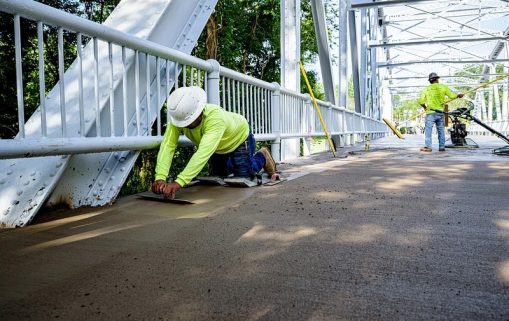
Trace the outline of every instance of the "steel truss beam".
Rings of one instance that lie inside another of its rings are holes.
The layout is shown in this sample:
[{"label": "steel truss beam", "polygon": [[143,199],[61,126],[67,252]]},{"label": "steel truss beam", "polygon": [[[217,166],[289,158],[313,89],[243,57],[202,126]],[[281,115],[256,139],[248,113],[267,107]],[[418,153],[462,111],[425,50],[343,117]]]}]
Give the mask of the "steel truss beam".
[{"label": "steel truss beam", "polygon": [[441,2],[438,0],[388,0],[384,1],[366,0],[351,0],[350,9],[363,9],[379,7],[395,6],[400,5],[413,4],[427,2]]},{"label": "steel truss beam", "polygon": [[[426,87],[430,84],[424,84],[420,85],[391,85],[387,87],[390,89],[409,88],[421,88]],[[483,85],[479,83],[472,84],[456,83],[441,83],[448,86],[455,87],[462,87],[460,86],[469,87],[477,87]]]},{"label": "steel truss beam", "polygon": [[333,79],[330,55],[327,25],[326,26],[325,8],[322,0],[313,0],[311,2],[313,18],[317,42],[322,76],[326,98],[328,101],[335,105],[336,104],[335,100]]},{"label": "steel truss beam", "polygon": [[[502,41],[498,41],[495,45],[492,51],[489,56],[490,59],[494,59],[498,58],[498,57],[502,51],[506,43]],[[484,66],[482,72],[484,74],[488,74],[489,72],[489,68],[488,66]],[[504,36],[508,37],[509,35],[509,25],[504,32]],[[484,77],[483,80],[485,79]]]},{"label": "steel truss beam", "polygon": [[[485,13],[484,11],[489,11],[496,10],[496,13],[503,13],[507,12],[507,9],[503,10],[499,7],[488,6],[480,8],[466,8],[451,10],[448,11],[449,14],[459,14],[457,15],[448,15],[447,18],[469,17],[474,16],[478,17],[480,13],[481,15]],[[442,11],[429,11],[429,13],[425,13],[421,12],[412,14],[411,15],[405,14],[389,14],[385,16],[385,24],[391,24],[401,22],[424,20],[429,18],[429,14],[438,14]],[[472,13],[466,13],[472,11]]]},{"label": "steel truss beam", "polygon": [[419,64],[483,64],[500,63],[509,62],[509,59],[494,59],[488,60],[441,60],[419,61],[409,61],[405,62],[387,63],[379,63],[377,68],[393,68],[401,66]]},{"label": "steel truss beam", "polygon": [[[450,18],[441,16],[436,14],[432,14],[432,16],[445,20],[469,29],[473,30],[477,32],[479,31],[484,34],[491,36],[496,36],[492,34],[481,30],[479,30],[467,24],[451,19]],[[407,6],[410,8],[420,11],[424,13],[431,14],[430,11],[419,8],[418,8],[411,6]]]},{"label": "steel truss beam", "polygon": [[[440,78],[463,78],[474,77],[495,76],[499,76],[504,75],[506,74],[495,73],[491,73],[489,74],[479,74],[459,75],[450,75],[440,76]],[[428,76],[410,76],[406,77],[396,77],[386,78],[383,80],[397,80],[418,79],[428,79]]]},{"label": "steel truss beam", "polygon": [[453,38],[433,40],[415,41],[403,42],[381,43],[372,43],[368,45],[369,48],[373,48],[380,47],[386,48],[400,46],[409,46],[429,44],[451,43],[470,42],[490,41],[501,40],[505,40],[509,39],[509,36],[505,35],[507,36],[489,37],[465,38]]},{"label": "steel truss beam", "polygon": [[364,114],[364,111],[362,107],[363,105],[361,102],[361,94],[360,85],[361,87],[360,79],[359,56],[359,51],[356,27],[356,20],[355,11],[349,11],[348,14],[349,34],[350,40],[350,48],[352,68],[352,77],[354,90],[355,112]]}]

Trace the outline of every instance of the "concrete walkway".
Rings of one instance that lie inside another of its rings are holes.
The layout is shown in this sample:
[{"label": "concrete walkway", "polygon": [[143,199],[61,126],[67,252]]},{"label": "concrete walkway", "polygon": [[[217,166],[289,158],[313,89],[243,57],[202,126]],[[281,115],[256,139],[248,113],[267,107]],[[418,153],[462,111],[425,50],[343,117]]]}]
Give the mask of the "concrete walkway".
[{"label": "concrete walkway", "polygon": [[391,138],[372,143],[367,153],[360,147],[340,150],[347,158],[334,159],[325,154],[283,165],[293,180],[276,186],[245,189],[199,186],[184,190],[179,196],[195,200],[199,204],[188,206],[157,203],[126,196],[111,207],[73,211],[55,211],[41,215],[33,225],[21,229],[0,231],[0,320],[390,320],[509,320],[509,157],[490,156],[490,147],[503,145],[492,139],[476,139],[482,148],[476,151],[454,150],[424,154],[417,151],[423,138],[409,136],[404,142]]}]

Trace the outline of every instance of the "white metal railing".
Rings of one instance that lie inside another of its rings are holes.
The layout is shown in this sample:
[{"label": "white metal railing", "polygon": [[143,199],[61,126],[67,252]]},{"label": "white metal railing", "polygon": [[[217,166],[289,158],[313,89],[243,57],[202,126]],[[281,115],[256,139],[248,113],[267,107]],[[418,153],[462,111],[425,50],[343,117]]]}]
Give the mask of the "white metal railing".
[{"label": "white metal railing", "polygon": [[[220,66],[214,61],[206,61],[157,44],[31,1],[14,1],[0,0],[0,10],[14,16],[17,96],[17,106],[19,122],[19,134],[13,139],[0,139],[0,158],[10,158],[152,148],[158,145],[162,139],[162,116],[160,110],[172,89],[180,86],[199,85],[207,91],[209,102],[221,105],[226,109],[244,115],[248,120],[257,139],[278,142],[281,138],[323,136],[324,134],[309,96],[281,88],[278,84],[265,82]],[[37,24],[39,90],[40,94],[39,108],[29,120],[25,122],[23,77],[24,73],[21,61],[21,18]],[[383,135],[388,132],[384,123],[319,100],[321,112],[332,135],[357,135],[362,138],[366,135]],[[58,84],[50,93],[46,94],[44,34],[57,31],[58,47]],[[77,56],[75,62],[64,71],[64,34],[76,37]],[[93,108],[84,102],[84,97],[93,97]],[[86,45],[84,39],[90,39]]]},{"label": "white metal railing", "polygon": [[[497,121],[486,122],[486,124],[494,129],[499,132],[507,136],[509,135],[509,120],[495,120]],[[468,129],[469,133],[471,133],[475,135],[493,135],[493,133],[492,133],[478,124],[471,122]]]}]

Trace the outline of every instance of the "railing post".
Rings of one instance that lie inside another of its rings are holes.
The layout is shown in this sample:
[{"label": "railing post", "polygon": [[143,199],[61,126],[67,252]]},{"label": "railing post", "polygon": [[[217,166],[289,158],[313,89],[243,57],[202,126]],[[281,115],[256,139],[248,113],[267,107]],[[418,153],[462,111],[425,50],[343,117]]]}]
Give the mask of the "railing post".
[{"label": "railing post", "polygon": [[[333,135],[335,127],[333,112],[333,110],[334,104],[329,101],[327,106],[328,116],[328,124],[326,121],[326,125],[330,136],[332,141],[333,141],[334,147],[338,146],[338,141],[337,136]],[[330,149],[330,145],[328,150],[329,151]],[[328,146],[328,144],[325,145]]]},{"label": "railing post", "polygon": [[219,71],[220,69],[220,65],[217,61],[213,59],[206,60],[211,66],[213,68],[212,71],[208,72],[207,77],[207,82],[206,86],[207,90],[207,102],[213,104],[220,105],[220,75]]},{"label": "railing post", "polygon": [[274,89],[272,93],[272,108],[271,112],[272,124],[272,133],[276,136],[275,140],[271,143],[271,152],[272,156],[276,162],[280,162],[281,160],[280,150],[281,146],[280,129],[280,125],[281,121],[280,116],[281,111],[280,100],[280,85],[277,83],[273,83]]},{"label": "railing post", "polygon": [[[305,115],[304,121],[302,123],[302,133],[307,134],[314,132],[314,117],[312,117],[312,104],[311,98],[309,94],[306,94],[306,99],[304,102],[304,111],[303,115]],[[305,136],[303,140],[303,156],[307,156],[311,154],[311,142],[312,138],[309,136]]]}]

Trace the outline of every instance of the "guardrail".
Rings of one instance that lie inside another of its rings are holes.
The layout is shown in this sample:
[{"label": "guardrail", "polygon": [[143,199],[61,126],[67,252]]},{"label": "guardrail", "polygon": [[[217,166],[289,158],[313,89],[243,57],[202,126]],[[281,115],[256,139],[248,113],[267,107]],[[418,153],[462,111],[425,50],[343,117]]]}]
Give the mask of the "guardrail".
[{"label": "guardrail", "polygon": [[[507,136],[509,135],[509,120],[500,120],[496,121],[486,122],[486,124],[501,133]],[[492,133],[481,126],[477,124],[472,122],[469,127],[468,129],[469,133],[471,133],[475,135],[493,135],[493,133]]]},{"label": "guardrail", "polygon": [[[161,112],[170,92],[179,86],[199,85],[207,91],[209,102],[221,105],[227,110],[242,114],[247,118],[257,139],[277,142],[286,138],[324,136],[309,96],[282,88],[277,83],[269,83],[220,66],[216,61],[206,61],[163,46],[116,30],[32,1],[24,0],[14,1],[0,0],[0,10],[13,16],[16,65],[17,103],[19,132],[14,139],[0,139],[0,159],[100,152],[118,150],[135,150],[153,148],[160,144],[164,117]],[[387,128],[382,122],[319,100],[319,105],[331,135],[349,135],[358,137],[346,141],[350,143],[362,140],[366,134],[372,139],[387,134]],[[24,72],[21,57],[21,22],[23,18],[36,25],[38,48],[38,67],[40,100],[38,110],[25,123]],[[58,52],[58,84],[46,95],[45,62],[45,40],[52,34],[56,33]],[[76,60],[64,71],[64,39],[74,39],[76,46]]]}]

